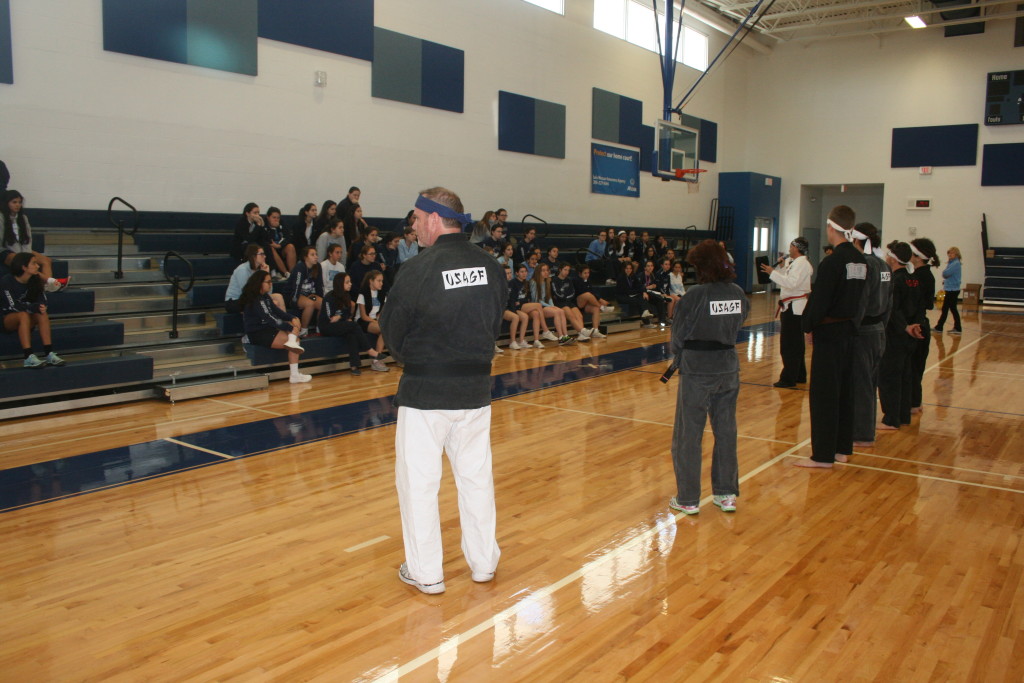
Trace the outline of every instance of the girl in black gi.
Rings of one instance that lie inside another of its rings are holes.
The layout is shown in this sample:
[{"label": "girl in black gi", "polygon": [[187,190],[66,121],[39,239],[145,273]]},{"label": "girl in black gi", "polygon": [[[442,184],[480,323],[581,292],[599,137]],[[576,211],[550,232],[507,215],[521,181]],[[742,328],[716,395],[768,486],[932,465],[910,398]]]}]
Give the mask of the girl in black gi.
[{"label": "girl in black gi", "polygon": [[913,279],[917,281],[916,289],[918,297],[918,309],[913,322],[921,324],[922,339],[915,341],[910,361],[913,373],[913,382],[911,388],[911,414],[922,413],[922,380],[930,348],[930,323],[926,312],[934,308],[936,282],[930,267],[939,265],[936,247],[929,238],[918,238],[911,241],[910,245],[913,255],[911,260],[914,266]]},{"label": "girl in black gi", "polygon": [[302,331],[302,336],[305,336],[314,314],[319,312],[322,306],[323,290],[323,285],[315,246],[306,246],[299,252],[301,259],[293,269],[284,287],[284,299],[289,309],[299,310],[301,315]]},{"label": "girl in black gi", "polygon": [[300,324],[298,317],[278,308],[270,297],[272,286],[271,275],[265,271],[261,270],[254,273],[246,283],[239,301],[242,308],[245,334],[251,344],[268,348],[287,350],[291,383],[305,383],[311,381],[311,376],[298,371],[299,355],[304,351],[297,339]]},{"label": "girl in black gi", "polygon": [[353,375],[360,375],[360,353],[365,350],[374,361],[379,357],[379,351],[371,347],[362,329],[356,322],[356,306],[351,297],[352,280],[348,273],[339,273],[333,280],[331,292],[324,297],[319,316],[319,329],[322,335],[345,338],[348,346],[350,370]]},{"label": "girl in black gi", "polygon": [[[0,320],[4,332],[17,333],[24,355],[24,368],[41,368],[47,365],[63,366],[66,362],[53,352],[44,281],[40,274],[40,264],[33,252],[22,252],[14,255],[9,264],[11,272],[0,279]],[[38,328],[45,356],[42,360],[31,352],[31,328]]]},{"label": "girl in black gi", "polygon": [[896,430],[901,426],[910,424],[912,373],[910,358],[916,344],[921,337],[920,325],[915,322],[918,306],[916,293],[908,285],[910,275],[907,266],[911,263],[912,251],[907,243],[896,241],[889,244],[885,260],[892,270],[892,304],[885,330],[886,334],[885,347],[879,369],[879,397],[883,414],[882,423],[877,429],[883,431]]},{"label": "girl in black gi", "polygon": [[735,273],[729,265],[723,249],[714,240],[704,240],[688,252],[687,261],[696,268],[698,285],[692,286],[676,307],[672,330],[671,349],[678,365],[679,383],[672,448],[677,494],[669,502],[670,507],[687,515],[698,514],[701,495],[701,468],[703,431],[709,415],[715,439],[711,474],[714,504],[727,513],[735,511],[739,490],[737,448],[736,406],[739,387],[739,365],[735,347],[737,335],[749,312],[749,303],[742,289],[734,283]]}]

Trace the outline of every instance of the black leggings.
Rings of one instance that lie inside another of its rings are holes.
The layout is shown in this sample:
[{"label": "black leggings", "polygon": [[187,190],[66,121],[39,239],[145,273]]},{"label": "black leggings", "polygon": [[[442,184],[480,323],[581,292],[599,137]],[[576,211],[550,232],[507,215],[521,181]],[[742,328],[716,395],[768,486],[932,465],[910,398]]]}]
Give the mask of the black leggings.
[{"label": "black leggings", "polygon": [[952,313],[954,327],[953,329],[957,331],[961,331],[961,320],[957,306],[958,304],[959,290],[954,291],[945,291],[942,309],[940,317],[936,325],[936,330],[941,330],[946,320],[948,313]]},{"label": "black leggings", "polygon": [[340,320],[321,325],[320,332],[323,336],[340,337],[346,340],[348,350],[350,367],[357,368],[361,365],[360,352],[370,349],[370,345],[362,330],[356,322],[349,320]]}]

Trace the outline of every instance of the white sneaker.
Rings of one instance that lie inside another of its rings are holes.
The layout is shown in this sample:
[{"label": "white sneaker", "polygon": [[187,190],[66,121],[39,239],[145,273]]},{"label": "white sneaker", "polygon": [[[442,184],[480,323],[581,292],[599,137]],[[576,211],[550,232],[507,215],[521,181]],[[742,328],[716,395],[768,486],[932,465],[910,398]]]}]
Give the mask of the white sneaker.
[{"label": "white sneaker", "polygon": [[514,340],[513,340],[509,343],[508,348],[512,350],[519,350],[523,348],[519,343]]},{"label": "white sneaker", "polygon": [[301,328],[298,336],[301,338],[305,338],[308,334],[308,328]]},{"label": "white sneaker", "polygon": [[608,313],[612,312],[615,308],[605,305],[607,306],[601,306],[599,310],[603,313]]},{"label": "white sneaker", "polygon": [[371,361],[371,370],[379,372],[389,372],[390,368],[379,358],[376,358]]},{"label": "white sneaker", "polygon": [[590,338],[593,332],[593,328],[585,328],[580,331],[578,335],[580,340],[586,339]]},{"label": "white sneaker", "polygon": [[541,338],[550,341],[559,341],[559,338],[552,333],[548,330],[541,334]]},{"label": "white sneaker", "polygon": [[422,584],[412,578],[408,571],[406,563],[403,563],[400,568],[399,573],[400,580],[405,583],[416,588],[426,594],[439,594],[445,592],[445,586],[443,580],[439,582],[431,584]]},{"label": "white sneaker", "polygon": [[505,352],[504,351],[500,346],[496,345],[495,344],[494,350],[495,354],[502,354]]},{"label": "white sneaker", "polygon": [[611,278],[610,278],[606,280],[606,286],[614,285],[616,284],[616,280]]},{"label": "white sneaker", "polygon": [[471,577],[474,582],[481,583],[491,582],[494,578],[495,572],[485,573],[472,572]]},{"label": "white sneaker", "polygon": [[536,348],[541,349],[545,348],[544,346],[539,340],[535,340],[533,343],[533,347]]},{"label": "white sneaker", "polygon": [[606,338],[606,335],[600,332],[597,328],[593,328],[591,335],[590,334],[591,338]]},{"label": "white sneaker", "polygon": [[644,310],[641,316],[641,317],[645,319],[648,318],[653,317],[653,314],[648,310]]},{"label": "white sneaker", "polygon": [[304,348],[300,345],[297,339],[293,335],[289,335],[288,340],[282,345],[288,348],[300,352],[304,352]]},{"label": "white sneaker", "polygon": [[312,377],[311,375],[300,373],[290,375],[289,382],[295,384],[303,383],[307,383],[311,381]]}]

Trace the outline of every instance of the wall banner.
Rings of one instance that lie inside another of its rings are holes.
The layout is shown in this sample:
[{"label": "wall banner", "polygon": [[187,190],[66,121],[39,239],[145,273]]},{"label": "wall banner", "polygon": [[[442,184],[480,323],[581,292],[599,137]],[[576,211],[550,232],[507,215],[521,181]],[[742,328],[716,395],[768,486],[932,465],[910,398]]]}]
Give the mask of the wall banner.
[{"label": "wall banner", "polygon": [[633,197],[639,197],[639,151],[592,143],[592,193],[605,194]]}]

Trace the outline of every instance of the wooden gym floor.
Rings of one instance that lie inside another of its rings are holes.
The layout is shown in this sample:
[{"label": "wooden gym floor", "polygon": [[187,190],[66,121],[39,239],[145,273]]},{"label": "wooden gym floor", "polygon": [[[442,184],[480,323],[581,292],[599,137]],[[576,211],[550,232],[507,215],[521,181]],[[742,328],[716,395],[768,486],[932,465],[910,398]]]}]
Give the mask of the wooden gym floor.
[{"label": "wooden gym floor", "polygon": [[494,461],[502,558],[494,583],[474,585],[461,555],[454,485],[447,474],[440,496],[446,553],[446,594],[426,597],[396,579],[403,554],[393,480],[393,427],[388,401],[401,374],[317,375],[312,383],[170,405],[155,401],[0,424],[0,577],[0,681],[616,681],[1024,681],[1024,315],[966,312],[963,337],[933,335],[922,416],[831,471],[810,471],[789,466],[809,453],[807,392],[771,388],[780,368],[768,301],[756,296],[748,340],[739,346],[742,386],[738,406],[741,496],[736,514],[724,514],[706,501],[697,517],[677,517],[665,504],[674,491],[669,449],[677,379],[662,386],[665,331],[641,330],[574,347],[504,353],[493,369],[509,390],[493,404]]}]

